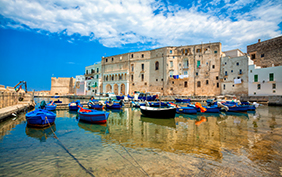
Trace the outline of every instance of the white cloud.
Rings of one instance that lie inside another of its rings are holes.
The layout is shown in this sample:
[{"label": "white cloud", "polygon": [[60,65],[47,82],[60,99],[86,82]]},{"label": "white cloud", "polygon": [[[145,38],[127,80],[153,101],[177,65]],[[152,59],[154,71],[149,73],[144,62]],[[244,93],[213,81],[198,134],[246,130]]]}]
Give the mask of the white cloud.
[{"label": "white cloud", "polygon": [[[137,43],[141,43],[146,44],[150,43],[154,46],[181,45],[196,44],[203,42],[215,42],[220,41],[226,46],[226,50],[232,47],[240,47],[245,46],[258,38],[265,39],[276,36],[281,34],[278,24],[282,21],[282,9],[281,4],[267,1],[263,2],[261,7],[255,7],[251,11],[246,13],[240,12],[236,13],[235,11],[249,5],[253,0],[247,2],[242,0],[239,0],[232,4],[229,4],[230,0],[225,0],[226,4],[224,8],[227,8],[230,12],[229,16],[218,17],[214,15],[220,11],[213,8],[213,11],[205,13],[197,11],[199,6],[193,6],[189,9],[167,3],[167,6],[160,1],[148,0],[129,0],[125,1],[117,0],[74,0],[70,1],[66,0],[23,0],[19,1],[13,0],[0,0],[0,14],[18,23],[9,23],[5,26],[12,26],[17,29],[21,23],[32,29],[40,30],[65,35],[79,34],[81,36],[88,36],[90,40],[97,40],[106,47],[117,47],[128,44]],[[219,4],[220,0],[214,0],[210,3]],[[231,15],[236,17],[237,21],[230,20]],[[68,41],[73,42],[74,38]],[[158,10],[157,14],[153,13]]]}]

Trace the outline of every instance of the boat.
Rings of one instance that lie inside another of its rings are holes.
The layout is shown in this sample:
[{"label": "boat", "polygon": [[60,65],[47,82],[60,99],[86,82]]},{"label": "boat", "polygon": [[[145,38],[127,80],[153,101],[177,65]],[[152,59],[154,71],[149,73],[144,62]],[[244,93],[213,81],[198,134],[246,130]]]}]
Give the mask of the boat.
[{"label": "boat", "polygon": [[27,136],[32,137],[32,138],[40,140],[40,142],[46,142],[47,138],[51,136],[52,134],[53,136],[53,130],[55,133],[56,129],[56,125],[54,123],[53,125],[46,127],[42,128],[26,126],[25,132]]},{"label": "boat", "polygon": [[134,107],[140,108],[140,106],[146,106],[146,103],[144,102],[136,102],[132,101],[133,108]]},{"label": "boat", "polygon": [[250,106],[243,106],[245,105],[242,106],[237,104],[229,103],[225,103],[227,102],[223,103],[222,104],[228,107],[227,113],[228,112],[247,112],[249,107]]},{"label": "boat", "polygon": [[79,108],[80,105],[81,107],[80,100],[76,100],[78,101],[73,101],[70,103],[69,103],[68,107],[69,105],[69,110],[72,111],[77,111]]},{"label": "boat", "polygon": [[[149,102],[149,105],[152,107],[160,107],[160,103],[158,102]],[[164,102],[161,102],[161,106],[164,106],[162,107],[167,106],[168,106],[168,104]]]},{"label": "boat", "polygon": [[37,109],[35,110],[30,112],[26,114],[27,125],[29,126],[38,127],[45,127],[50,125],[48,124],[49,122],[51,125],[54,124],[56,116],[57,115],[53,112],[47,110],[41,109]]},{"label": "boat", "polygon": [[87,104],[89,109],[91,109],[102,110],[104,107],[103,103],[99,102],[88,102],[88,104]]},{"label": "boat", "polygon": [[50,103],[46,105],[45,108],[46,110],[50,111],[54,111],[56,109],[57,105],[53,103]]},{"label": "boat", "polygon": [[156,108],[145,106],[140,106],[140,109],[142,114],[147,117],[158,118],[174,118],[176,113],[176,108]]},{"label": "boat", "polygon": [[176,112],[179,114],[197,114],[197,109],[193,107],[189,106],[187,107],[180,107],[176,109]]},{"label": "boat", "polygon": [[119,100],[123,100],[124,98],[124,96],[120,96],[116,95],[116,99]]},{"label": "boat", "polygon": [[[216,106],[201,106],[207,110],[201,113],[220,113],[221,109],[220,107]],[[197,112],[201,112],[201,109],[200,108],[196,108]],[[191,105],[188,107],[193,107],[195,106],[191,106]]]},{"label": "boat", "polygon": [[138,98],[139,100],[148,101],[155,101],[157,97],[157,95],[150,95],[152,94],[148,92],[146,93],[138,93]]},{"label": "boat", "polygon": [[118,102],[117,104],[117,102],[113,102],[105,101],[106,107],[108,109],[121,109],[123,107],[123,103],[122,102]]},{"label": "boat", "polygon": [[51,98],[59,98],[61,96],[51,96]]},{"label": "boat", "polygon": [[81,122],[82,121],[83,121],[91,123],[102,124],[106,123],[109,115],[111,113],[109,113],[105,111],[100,111],[91,109],[87,109],[83,108],[80,106],[79,107],[78,114]]},{"label": "boat", "polygon": [[62,103],[62,101],[58,99],[59,100],[51,101],[49,102],[52,103],[52,102],[55,103]]},{"label": "boat", "polygon": [[175,101],[177,102],[186,103],[190,103],[192,101],[189,99],[177,99],[176,97]]}]

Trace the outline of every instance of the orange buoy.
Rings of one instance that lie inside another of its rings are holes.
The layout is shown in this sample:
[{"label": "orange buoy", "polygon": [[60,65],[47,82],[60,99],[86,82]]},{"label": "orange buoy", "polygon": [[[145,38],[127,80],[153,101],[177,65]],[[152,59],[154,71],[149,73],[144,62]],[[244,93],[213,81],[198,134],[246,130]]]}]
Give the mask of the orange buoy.
[{"label": "orange buoy", "polygon": [[202,107],[202,105],[198,102],[196,102],[195,105],[196,108],[200,108],[201,112],[205,112],[206,110],[206,108]]}]

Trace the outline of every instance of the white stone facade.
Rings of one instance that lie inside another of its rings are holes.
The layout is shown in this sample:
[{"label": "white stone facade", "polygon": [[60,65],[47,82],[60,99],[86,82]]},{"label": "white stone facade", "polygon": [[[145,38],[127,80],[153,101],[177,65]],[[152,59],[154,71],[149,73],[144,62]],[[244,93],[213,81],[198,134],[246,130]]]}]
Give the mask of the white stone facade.
[{"label": "white stone facade", "polygon": [[88,66],[85,67],[85,72],[86,90],[86,94],[89,95],[93,95],[97,94],[101,92],[100,88],[101,86],[101,64],[100,62],[92,65]]},{"label": "white stone facade", "polygon": [[265,68],[256,67],[256,65],[253,65],[249,66],[249,83],[248,92],[249,96],[271,96],[282,95],[282,66],[271,67]]}]

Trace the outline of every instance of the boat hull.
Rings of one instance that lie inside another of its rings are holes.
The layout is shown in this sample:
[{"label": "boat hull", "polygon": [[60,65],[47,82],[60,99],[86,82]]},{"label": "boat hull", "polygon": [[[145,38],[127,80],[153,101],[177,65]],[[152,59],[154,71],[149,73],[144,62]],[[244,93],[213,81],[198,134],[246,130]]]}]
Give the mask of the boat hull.
[{"label": "boat hull", "polygon": [[176,102],[189,103],[190,103],[191,100],[189,99],[175,99]]},{"label": "boat hull", "polygon": [[106,108],[109,109],[121,109],[122,107],[122,105],[118,103],[113,103],[112,105],[107,102],[106,103]]},{"label": "boat hull", "polygon": [[182,108],[177,108],[176,112],[179,114],[197,114],[197,110],[195,108],[191,107],[180,107]]},{"label": "boat hull", "polygon": [[[206,110],[205,112],[201,112],[203,113],[219,113],[221,110],[221,108],[217,107],[210,107],[202,106],[207,109]],[[201,113],[200,108],[197,108],[197,110],[199,113],[200,111]]]},{"label": "boat hull", "polygon": [[85,121],[86,122],[98,124],[103,124],[107,122],[107,117],[108,119],[109,114],[108,112],[93,110],[90,111],[92,112],[81,112],[79,108],[79,110],[78,113],[81,121]]},{"label": "boat hull", "polygon": [[70,103],[69,103],[68,107],[69,105],[69,110],[72,111],[76,111],[80,108],[78,107],[81,106],[80,102],[78,101],[74,102],[74,101]]},{"label": "boat hull", "polygon": [[103,105],[100,105],[97,103],[92,104],[88,103],[89,110],[90,109],[102,110],[103,109]]},{"label": "boat hull", "polygon": [[[55,123],[56,114],[47,110],[37,109],[37,110],[30,112],[26,114],[27,125],[29,126],[36,127],[44,127],[49,126],[49,122],[51,125]],[[46,119],[47,117],[47,121]]]},{"label": "boat hull", "polygon": [[147,117],[158,118],[174,118],[176,113],[176,108],[155,108],[143,106],[141,106],[140,109],[142,114]]},{"label": "boat hull", "polygon": [[53,105],[47,105],[46,104],[45,109],[49,111],[54,111],[55,110],[57,105],[55,104]]}]

